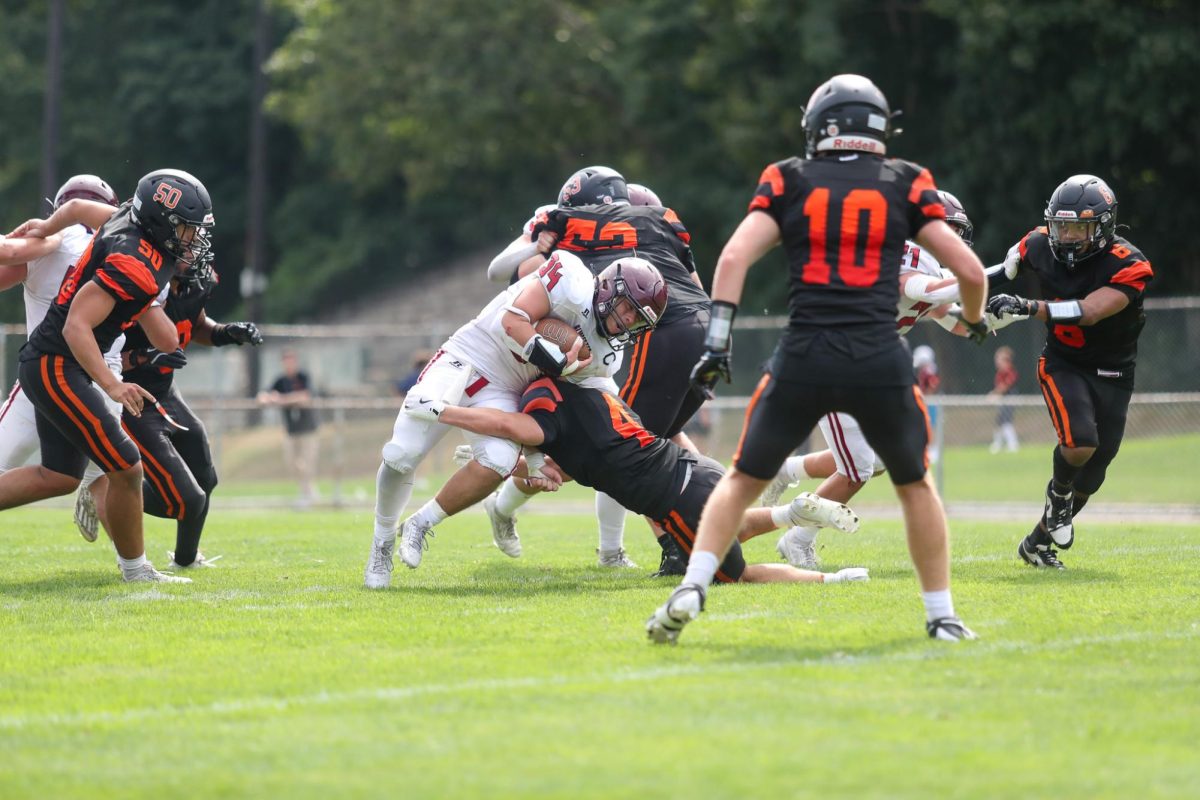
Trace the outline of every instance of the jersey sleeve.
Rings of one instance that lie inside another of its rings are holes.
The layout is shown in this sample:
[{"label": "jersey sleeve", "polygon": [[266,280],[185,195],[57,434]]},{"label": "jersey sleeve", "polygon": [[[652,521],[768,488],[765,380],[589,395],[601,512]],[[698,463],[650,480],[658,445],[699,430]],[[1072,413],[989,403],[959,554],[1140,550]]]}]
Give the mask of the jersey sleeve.
[{"label": "jersey sleeve", "polygon": [[782,229],[783,203],[785,192],[785,183],[784,176],[779,163],[773,163],[764,169],[759,179],[759,183],[748,207],[748,212],[762,211],[770,215]]},{"label": "jersey sleeve", "polygon": [[154,299],[161,290],[154,271],[149,263],[139,255],[117,251],[107,255],[94,274],[93,281],[119,302],[124,301],[145,305]]},{"label": "jersey sleeve", "polygon": [[1117,270],[1109,280],[1109,286],[1122,292],[1132,301],[1143,295],[1147,284],[1151,282],[1154,276],[1150,262],[1140,253],[1133,250],[1122,262]]},{"label": "jersey sleeve", "polygon": [[676,239],[674,250],[689,274],[696,272],[696,266],[694,256],[690,246],[690,234],[677,214],[671,208],[665,208],[662,215],[662,219]]},{"label": "jersey sleeve", "polygon": [[591,308],[595,282],[591,272],[578,258],[568,253],[554,253],[551,257],[537,272],[538,278],[547,292],[551,307],[551,313],[569,318]]},{"label": "jersey sleeve", "polygon": [[561,426],[558,409],[563,400],[562,395],[550,378],[542,378],[529,385],[521,400],[521,412],[530,416],[541,427],[544,437],[543,444],[552,444],[561,433]]},{"label": "jersey sleeve", "polygon": [[910,239],[926,224],[935,220],[946,220],[945,209],[937,193],[937,188],[929,170],[912,164],[917,173],[910,186],[907,198],[907,213],[910,229]]}]

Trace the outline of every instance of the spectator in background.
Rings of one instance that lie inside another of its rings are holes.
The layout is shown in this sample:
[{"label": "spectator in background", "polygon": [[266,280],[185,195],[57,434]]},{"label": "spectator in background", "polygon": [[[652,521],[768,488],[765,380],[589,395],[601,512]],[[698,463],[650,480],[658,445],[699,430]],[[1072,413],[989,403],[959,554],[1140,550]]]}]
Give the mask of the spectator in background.
[{"label": "spectator in background", "polygon": [[409,373],[395,382],[394,386],[397,395],[405,395],[417,382],[422,372],[433,356],[428,350],[419,350],[414,353],[413,358],[412,367]]},{"label": "spectator in background", "polygon": [[1000,404],[997,410],[993,440],[989,449],[991,453],[998,453],[1002,446],[1009,452],[1017,452],[1018,442],[1014,424],[1014,410],[1012,405],[1005,403],[1000,399],[1013,390],[1019,376],[1013,365],[1013,349],[1007,346],[1000,346],[994,355],[995,374],[994,387],[988,396],[997,400]]},{"label": "spectator in background", "polygon": [[289,469],[293,470],[299,485],[300,493],[299,508],[308,508],[318,497],[315,483],[316,467],[318,454],[317,417],[312,405],[313,395],[309,376],[299,369],[298,359],[294,350],[284,350],[281,358],[284,374],[275,381],[269,391],[260,392],[257,399],[260,404],[267,406],[279,406],[285,427],[284,457]]},{"label": "spectator in background", "polygon": [[[913,367],[917,383],[923,396],[927,398],[937,393],[940,388],[940,379],[934,351],[929,345],[920,345],[913,350]],[[929,446],[929,458],[931,463],[937,462],[940,456],[940,440],[938,420],[940,409],[937,404],[928,404],[928,410],[930,425],[933,432],[933,438]]]}]

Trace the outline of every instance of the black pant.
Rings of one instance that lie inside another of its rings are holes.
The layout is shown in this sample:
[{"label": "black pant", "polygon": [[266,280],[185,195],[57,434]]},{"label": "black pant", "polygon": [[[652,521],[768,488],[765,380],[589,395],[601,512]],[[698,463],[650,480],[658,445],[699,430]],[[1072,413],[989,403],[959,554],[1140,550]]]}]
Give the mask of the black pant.
[{"label": "black pant", "polygon": [[695,313],[658,327],[638,338],[626,354],[622,368],[617,377],[621,397],[641,419],[643,427],[661,437],[669,439],[679,433],[704,402],[704,396],[690,385],[690,372],[702,355],[709,316],[708,309],[700,309]]},{"label": "black pant", "polygon": [[[724,468],[712,458],[701,456],[694,465],[690,478],[667,517],[658,521],[659,526],[688,554],[692,552],[701,515],[705,505],[724,472]],[[737,582],[745,572],[746,564],[740,543],[736,539],[719,567],[715,577],[718,582]]]}]

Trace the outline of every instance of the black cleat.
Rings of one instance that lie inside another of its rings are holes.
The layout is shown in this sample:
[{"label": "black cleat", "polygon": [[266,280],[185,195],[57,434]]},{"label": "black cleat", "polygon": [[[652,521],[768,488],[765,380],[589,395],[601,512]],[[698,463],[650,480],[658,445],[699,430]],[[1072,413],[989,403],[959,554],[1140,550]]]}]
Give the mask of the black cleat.
[{"label": "black cleat", "polygon": [[652,577],[682,576],[686,574],[688,559],[676,542],[670,539],[668,534],[664,542],[660,542],[663,552],[658,570],[651,574]]},{"label": "black cleat", "polygon": [[1053,480],[1051,480],[1046,489],[1043,527],[1056,545],[1065,550],[1070,548],[1073,543],[1073,521],[1074,493],[1070,489],[1064,494],[1057,493],[1053,488]]},{"label": "black cleat", "polygon": [[1025,537],[1018,546],[1018,555],[1026,563],[1037,568],[1044,567],[1065,570],[1065,565],[1058,559],[1057,551],[1047,545],[1038,545],[1030,543],[1030,537]]}]

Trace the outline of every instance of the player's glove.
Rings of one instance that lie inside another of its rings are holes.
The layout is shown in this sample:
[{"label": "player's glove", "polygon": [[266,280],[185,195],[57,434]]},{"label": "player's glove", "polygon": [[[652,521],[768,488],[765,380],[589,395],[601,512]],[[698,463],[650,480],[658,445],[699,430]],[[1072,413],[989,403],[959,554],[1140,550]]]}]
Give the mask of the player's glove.
[{"label": "player's glove", "polygon": [[134,349],[130,354],[130,363],[132,367],[150,366],[160,368],[179,369],[186,365],[187,358],[183,348],[177,348],[173,353],[167,353],[152,347]]},{"label": "player's glove", "polygon": [[402,408],[404,413],[413,418],[425,421],[437,422],[441,414],[445,409],[446,403],[442,400],[419,396],[410,391],[405,397]]},{"label": "player's glove", "polygon": [[566,212],[561,209],[553,209],[548,212],[537,217],[530,231],[531,241],[537,242],[541,233],[549,231],[560,238],[565,232],[568,218]]},{"label": "player's glove", "polygon": [[690,378],[691,382],[705,397],[710,399],[714,396],[713,389],[719,379],[723,378],[727,383],[731,382],[731,333],[733,320],[736,314],[737,305],[726,301],[713,301],[707,334],[705,340],[705,351],[700,360],[693,369]]},{"label": "player's glove", "polygon": [[986,306],[986,311],[995,316],[1002,319],[1006,316],[1021,317],[1028,317],[1033,315],[1037,308],[1036,301],[1031,301],[1015,295],[999,294],[988,299]]},{"label": "player's glove", "polygon": [[247,344],[257,346],[263,344],[263,337],[255,324],[251,322],[236,322],[217,325],[211,334],[212,346],[219,347],[234,344],[241,346]]},{"label": "player's glove", "polygon": [[453,463],[460,468],[470,463],[474,458],[473,448],[467,444],[456,446],[453,457]]},{"label": "player's glove", "polygon": [[964,319],[960,320],[967,331],[967,337],[973,342],[977,344],[982,344],[987,338],[990,332],[986,313],[979,321],[973,323],[969,322]]}]

